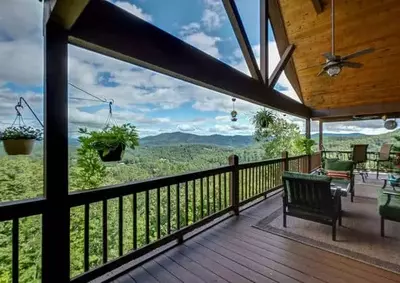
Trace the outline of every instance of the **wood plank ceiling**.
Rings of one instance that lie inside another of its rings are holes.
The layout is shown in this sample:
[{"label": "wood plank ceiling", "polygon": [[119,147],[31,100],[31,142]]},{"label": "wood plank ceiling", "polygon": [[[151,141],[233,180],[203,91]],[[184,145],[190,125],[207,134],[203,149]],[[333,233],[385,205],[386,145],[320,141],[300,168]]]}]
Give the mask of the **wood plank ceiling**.
[{"label": "wood plank ceiling", "polygon": [[400,102],[400,0],[336,0],[336,53],[343,56],[356,51],[371,47],[376,49],[374,53],[356,58],[350,61],[363,63],[364,67],[360,69],[354,69],[344,68],[338,77],[316,76],[325,60],[320,54],[331,51],[331,26],[330,19],[331,7],[330,0],[321,1],[323,11],[317,15],[312,0],[280,0],[280,6],[289,42],[296,46],[293,58],[305,105],[317,110],[344,108],[377,104]]}]

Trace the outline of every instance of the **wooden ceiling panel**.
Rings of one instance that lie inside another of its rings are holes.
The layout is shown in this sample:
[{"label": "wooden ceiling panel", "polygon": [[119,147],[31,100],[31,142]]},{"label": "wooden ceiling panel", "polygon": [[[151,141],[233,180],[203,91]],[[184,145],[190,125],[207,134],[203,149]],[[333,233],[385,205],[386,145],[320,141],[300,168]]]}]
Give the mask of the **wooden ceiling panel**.
[{"label": "wooden ceiling panel", "polygon": [[331,51],[331,9],[330,0],[322,0],[323,12],[316,14],[312,1],[298,0],[280,0],[282,15],[287,33],[289,42],[296,46],[293,59],[304,100],[304,104],[314,109],[332,109],[378,103],[400,102],[400,0],[336,0],[336,54],[343,56],[370,47],[375,48],[375,52],[351,60],[351,61],[363,63],[364,67],[360,69],[354,69],[344,68],[338,76],[333,78],[326,76],[316,77],[325,59],[320,54]]}]

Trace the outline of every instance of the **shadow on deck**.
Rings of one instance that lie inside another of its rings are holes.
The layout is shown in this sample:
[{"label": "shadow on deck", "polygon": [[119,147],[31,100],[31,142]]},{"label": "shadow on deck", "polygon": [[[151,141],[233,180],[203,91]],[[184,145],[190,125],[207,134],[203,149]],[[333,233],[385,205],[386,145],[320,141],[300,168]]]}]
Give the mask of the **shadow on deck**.
[{"label": "shadow on deck", "polygon": [[[127,283],[154,282],[305,282],[400,282],[400,275],[351,259],[253,228],[252,225],[281,207],[281,199],[278,194],[244,211],[236,218],[231,218],[216,226],[202,233],[148,261],[111,282]],[[377,187],[382,185],[382,180],[376,180],[374,175],[371,174],[366,183],[362,183],[361,179],[357,175],[356,184],[356,196],[362,196],[375,197]]]}]

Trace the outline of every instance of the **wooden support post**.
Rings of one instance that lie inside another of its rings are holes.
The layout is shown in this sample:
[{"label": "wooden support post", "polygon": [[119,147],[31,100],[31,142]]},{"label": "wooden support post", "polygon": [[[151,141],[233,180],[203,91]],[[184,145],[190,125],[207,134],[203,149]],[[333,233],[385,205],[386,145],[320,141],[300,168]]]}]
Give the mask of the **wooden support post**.
[{"label": "wooden support post", "polygon": [[229,165],[234,166],[231,174],[230,187],[230,204],[233,208],[235,215],[239,215],[239,171],[238,169],[239,159],[237,155],[231,155],[229,158]]},{"label": "wooden support post", "polygon": [[260,0],[260,66],[261,74],[263,78],[265,84],[268,84],[269,75],[268,66],[268,0]]},{"label": "wooden support post", "polygon": [[288,153],[287,151],[283,151],[282,154],[282,158],[284,159],[283,164],[283,171],[288,171],[289,169],[288,157]]},{"label": "wooden support post", "polygon": [[42,283],[65,283],[70,282],[70,214],[68,200],[68,79],[68,35],[66,31],[50,19],[45,26],[45,51],[44,60],[45,73],[44,80],[44,138],[44,195],[46,199],[46,208],[43,214],[42,223],[43,234],[42,239]]},{"label": "wooden support post", "polygon": [[[307,139],[310,139],[311,137],[311,119],[308,118],[307,117],[305,127],[306,125],[305,134]],[[310,173],[312,168],[311,167],[311,155],[308,155],[307,160],[307,172]]]},{"label": "wooden support post", "polygon": [[322,151],[323,151],[323,121],[320,120],[319,123],[319,150]]}]

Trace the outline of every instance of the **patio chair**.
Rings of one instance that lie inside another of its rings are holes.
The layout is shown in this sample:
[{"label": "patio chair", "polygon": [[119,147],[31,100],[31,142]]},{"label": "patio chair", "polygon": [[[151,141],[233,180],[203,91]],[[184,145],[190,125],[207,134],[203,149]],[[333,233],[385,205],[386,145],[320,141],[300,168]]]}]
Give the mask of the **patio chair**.
[{"label": "patio chair", "polygon": [[336,225],[338,219],[341,226],[341,204],[340,191],[336,189],[332,195],[331,188],[331,178],[326,176],[289,172],[284,172],[282,179],[284,187],[283,198],[283,227],[286,227],[286,217],[290,216],[304,219],[332,226],[332,240],[336,241]]},{"label": "patio chair", "polygon": [[[367,152],[368,144],[357,144],[352,146],[352,152],[350,156],[350,158],[354,164],[354,167],[358,172],[361,176],[364,183],[366,181],[364,180],[368,177],[368,173],[365,168],[365,165],[368,160],[367,156]],[[362,168],[359,167],[362,166]]]},{"label": "patio chair", "polygon": [[351,202],[353,202],[355,191],[355,185],[353,170],[354,172],[354,165],[353,161],[349,160],[327,159],[326,158],[322,172],[325,175],[332,178],[332,182],[335,182],[335,180],[342,179],[348,179],[350,180],[350,184]]},{"label": "patio chair", "polygon": [[380,178],[379,177],[380,165],[382,162],[389,162],[390,160],[390,153],[393,145],[391,144],[386,144],[386,143],[382,145],[377,157],[374,161],[376,162],[377,166],[377,172],[376,179]]},{"label": "patio chair", "polygon": [[400,222],[400,192],[395,190],[393,185],[391,189],[385,189],[388,181],[385,179],[384,185],[382,189],[378,189],[378,210],[381,217],[381,236],[384,237],[385,235],[384,230],[384,224],[385,220],[389,220],[393,221]]}]

